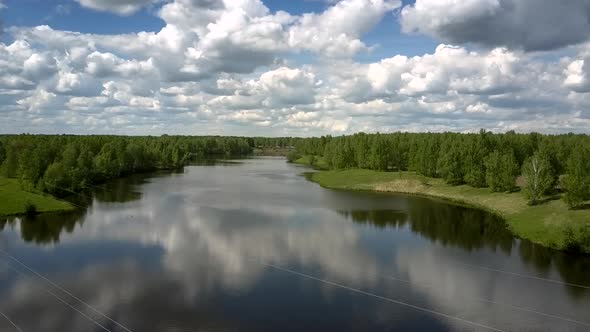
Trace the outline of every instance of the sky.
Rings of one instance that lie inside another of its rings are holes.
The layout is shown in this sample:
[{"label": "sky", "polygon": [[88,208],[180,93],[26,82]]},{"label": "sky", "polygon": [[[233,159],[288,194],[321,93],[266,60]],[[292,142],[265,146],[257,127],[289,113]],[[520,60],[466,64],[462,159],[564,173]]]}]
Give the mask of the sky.
[{"label": "sky", "polygon": [[589,133],[590,124],[590,0],[205,0],[0,0],[0,134],[18,133],[159,135],[164,134],[202,135],[295,136],[339,135],[357,132],[431,131],[476,132],[480,130],[555,133]]}]

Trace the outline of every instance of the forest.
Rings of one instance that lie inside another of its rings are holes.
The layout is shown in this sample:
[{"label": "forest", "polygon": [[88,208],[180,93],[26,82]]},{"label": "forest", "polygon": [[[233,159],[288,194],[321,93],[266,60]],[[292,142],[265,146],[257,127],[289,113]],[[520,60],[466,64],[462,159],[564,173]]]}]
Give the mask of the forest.
[{"label": "forest", "polygon": [[250,154],[255,147],[266,146],[289,146],[294,144],[290,138],[257,138],[205,136],[171,136],[149,137],[44,135],[30,135],[25,134],[0,136],[0,174],[5,177],[18,179],[23,189],[29,190],[36,189],[59,197],[76,193],[107,180],[130,174],[161,169],[170,169],[182,167],[195,158],[237,156]]},{"label": "forest", "polygon": [[303,156],[311,156],[311,164],[320,160],[330,169],[347,169],[356,168],[383,171],[412,171],[424,176],[444,179],[448,184],[455,185],[465,184],[477,188],[489,187],[492,192],[511,192],[517,190],[518,182],[530,205],[541,203],[543,198],[558,192],[563,192],[562,197],[570,208],[577,209],[585,207],[585,201],[590,200],[590,137],[586,135],[567,134],[559,135],[543,135],[538,133],[520,134],[509,132],[501,134],[481,130],[474,134],[446,133],[410,133],[372,134],[359,133],[354,135],[337,137],[327,136],[297,140],[294,144],[296,148],[288,157],[291,162]]},{"label": "forest", "polygon": [[559,191],[564,192],[563,198],[571,208],[581,208],[590,197],[590,137],[584,134],[544,135],[538,133],[520,134],[512,132],[497,134],[483,130],[475,134],[443,133],[410,133],[372,134],[358,133],[351,136],[302,138],[227,137],[215,136],[162,136],[156,137],[41,135],[12,135],[0,136],[0,174],[6,177],[19,179],[23,188],[36,189],[58,196],[83,190],[97,183],[125,175],[159,169],[180,168],[196,158],[248,155],[257,147],[296,147],[287,158],[292,161],[304,155],[311,156],[311,163],[321,159],[329,169],[347,169],[354,168],[384,171],[412,171],[424,176],[443,179],[450,185],[464,184],[477,188],[488,187],[495,192],[510,192],[517,189],[517,178],[521,176],[520,186],[532,205],[539,203],[545,197]]}]

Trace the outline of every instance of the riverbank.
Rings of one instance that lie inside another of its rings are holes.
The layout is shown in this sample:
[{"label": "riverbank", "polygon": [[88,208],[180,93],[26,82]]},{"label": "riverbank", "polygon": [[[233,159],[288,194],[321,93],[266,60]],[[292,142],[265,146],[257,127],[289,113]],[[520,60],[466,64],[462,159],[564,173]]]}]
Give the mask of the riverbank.
[{"label": "riverbank", "polygon": [[549,199],[542,204],[535,206],[528,205],[524,196],[521,192],[507,193],[493,193],[487,188],[475,188],[464,185],[458,186],[452,186],[447,184],[441,179],[428,178],[411,172],[381,172],[357,169],[337,171],[322,171],[309,174],[309,178],[323,187],[335,189],[356,190],[367,190],[425,196],[443,199],[456,203],[484,209],[503,218],[513,233],[517,236],[545,246],[554,248],[590,252],[590,210],[570,210],[560,198]]},{"label": "riverbank", "polygon": [[0,177],[0,216],[4,216],[25,214],[26,210],[26,204],[30,203],[34,205],[37,212],[41,213],[48,212],[61,212],[73,210],[74,206],[67,202],[59,200],[51,196],[47,195],[34,193],[23,190],[17,180]]},{"label": "riverbank", "polygon": [[313,156],[309,155],[305,155],[298,159],[293,161],[293,163],[309,166],[319,170],[327,170],[329,169],[328,165],[325,160],[321,157]]}]

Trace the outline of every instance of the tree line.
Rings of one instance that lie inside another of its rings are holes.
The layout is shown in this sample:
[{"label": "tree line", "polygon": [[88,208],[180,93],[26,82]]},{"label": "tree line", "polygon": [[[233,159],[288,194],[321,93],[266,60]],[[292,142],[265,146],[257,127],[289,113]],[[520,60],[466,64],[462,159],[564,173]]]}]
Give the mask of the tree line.
[{"label": "tree line", "polygon": [[163,169],[169,169],[182,167],[193,158],[215,156],[229,156],[250,154],[255,144],[274,143],[270,141],[261,141],[240,137],[199,137],[177,136],[142,137],[100,136],[73,136],[18,135],[14,136],[0,136],[0,174],[12,178],[18,178],[25,189],[37,189],[54,195],[63,196],[83,190],[95,184],[114,178],[134,173]]},{"label": "tree line", "polygon": [[530,204],[537,204],[544,197],[562,189],[565,193],[562,197],[571,208],[581,207],[590,197],[590,137],[586,135],[565,134],[561,135],[543,135],[538,133],[518,134],[512,131],[502,134],[496,134],[482,130],[476,134],[442,133],[411,133],[373,134],[358,133],[353,135],[336,137],[328,136],[300,139],[295,142],[296,151],[289,156],[290,161],[304,155],[322,156],[330,169],[362,168],[383,171],[412,171],[424,176],[444,179],[448,184],[455,185],[465,184],[477,188],[488,187],[495,192],[507,192],[515,190],[517,176],[522,175],[523,181],[522,188],[529,200]]}]

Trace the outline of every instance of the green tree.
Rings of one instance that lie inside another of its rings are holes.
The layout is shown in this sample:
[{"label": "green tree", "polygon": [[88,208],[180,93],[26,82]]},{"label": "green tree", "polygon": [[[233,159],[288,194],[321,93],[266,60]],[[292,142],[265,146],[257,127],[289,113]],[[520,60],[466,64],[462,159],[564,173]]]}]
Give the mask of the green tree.
[{"label": "green tree", "polygon": [[5,151],[5,159],[2,165],[2,172],[4,176],[12,178],[17,176],[17,174],[19,163],[19,153],[23,151],[18,144],[17,140],[11,140],[6,144]]},{"label": "green tree", "polygon": [[570,208],[576,208],[583,205],[584,201],[590,199],[590,149],[588,146],[576,145],[571,153],[567,163],[567,173],[563,181],[563,186],[566,192],[563,199]]},{"label": "green tree", "polygon": [[510,150],[503,152],[496,150],[485,158],[486,174],[486,182],[493,192],[505,192],[514,190],[516,176],[518,172],[518,164],[517,164],[512,150]]},{"label": "green tree", "polygon": [[94,157],[91,151],[81,148],[80,153],[77,159],[76,164],[76,177],[81,182],[75,187],[81,189],[85,189],[93,183],[94,173],[93,167],[94,165]]},{"label": "green tree", "polygon": [[94,160],[96,170],[102,178],[107,179],[119,176],[119,168],[117,162],[117,158],[114,146],[110,143],[106,143],[108,144],[103,145],[100,151],[96,156]]},{"label": "green tree", "polygon": [[522,169],[522,174],[525,181],[524,188],[524,192],[531,205],[536,205],[541,197],[547,193],[553,187],[554,179],[553,170],[548,156],[538,151],[532,156],[527,158],[523,164]]},{"label": "green tree", "polygon": [[465,150],[464,157],[464,161],[465,165],[464,168],[465,173],[464,178],[465,182],[470,186],[478,188],[486,186],[486,174],[485,159],[489,152],[489,137],[491,134],[482,129],[478,135],[470,138]]},{"label": "green tree", "polygon": [[369,161],[370,168],[376,170],[383,171],[387,170],[390,162],[390,151],[387,145],[386,139],[383,135],[377,134],[374,138],[371,145],[370,151],[369,158],[367,158],[370,162]]},{"label": "green tree", "polygon": [[351,145],[354,152],[354,156],[355,158],[354,163],[354,167],[363,168],[372,168],[371,161],[369,155],[370,148],[369,143],[369,136],[364,133],[359,133],[352,136],[355,142]]},{"label": "green tree", "polygon": [[301,158],[301,156],[297,151],[293,150],[288,152],[286,157],[289,162],[294,162],[299,159]]},{"label": "green tree", "polygon": [[560,156],[558,155],[565,152],[560,150],[566,150],[564,146],[560,144],[560,138],[558,137],[544,136],[540,141],[538,147],[538,152],[546,158],[550,165],[552,172],[553,177],[551,187],[552,188],[557,187],[559,179],[559,175],[565,173],[565,164],[568,158],[564,157],[562,161]]},{"label": "green tree", "polygon": [[442,176],[448,184],[455,185],[459,185],[463,183],[463,178],[464,174],[462,161],[463,159],[462,148],[456,139],[453,139],[446,142],[441,150],[438,162],[439,168]]},{"label": "green tree", "polygon": [[18,174],[21,184],[24,188],[31,189],[35,187],[40,179],[43,175],[47,167],[50,163],[49,158],[48,151],[45,146],[39,145],[34,145],[27,141],[27,144],[23,146],[23,150],[19,153]]},{"label": "green tree", "polygon": [[412,170],[413,170],[422,175],[430,177],[437,177],[438,173],[437,170],[437,166],[439,151],[439,143],[437,137],[432,134],[425,134],[425,136],[417,136],[411,152],[412,156],[411,160]]},{"label": "green tree", "polygon": [[60,162],[55,162],[48,166],[47,170],[46,170],[40,185],[40,189],[47,192],[55,195],[59,195],[64,194],[69,190],[64,189],[69,186],[68,182],[66,178],[66,171],[63,164]]},{"label": "green tree", "polygon": [[148,159],[149,159],[145,150],[144,146],[136,142],[132,142],[126,146],[126,151],[127,157],[130,163],[129,166],[131,172],[141,171],[146,169],[148,164],[149,164]]}]

